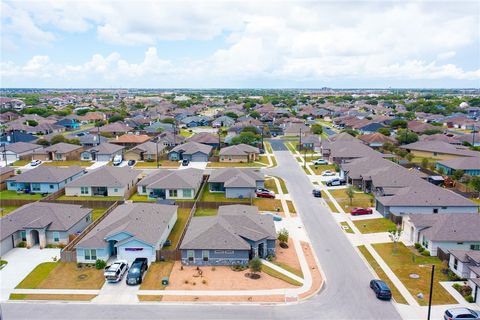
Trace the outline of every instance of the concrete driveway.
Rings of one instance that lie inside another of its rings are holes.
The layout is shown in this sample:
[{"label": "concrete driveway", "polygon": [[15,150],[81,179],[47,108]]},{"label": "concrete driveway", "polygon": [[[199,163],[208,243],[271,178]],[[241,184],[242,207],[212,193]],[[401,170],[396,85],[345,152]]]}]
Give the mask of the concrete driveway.
[{"label": "concrete driveway", "polygon": [[186,166],[180,165],[179,170],[185,169],[188,168],[193,168],[205,170],[207,166],[207,162],[189,162],[188,166]]},{"label": "concrete driveway", "polygon": [[15,288],[38,264],[45,262],[51,262],[54,260],[51,258],[56,256],[58,259],[60,255],[60,249],[39,249],[39,246],[30,249],[22,248],[14,248],[1,258],[9,262],[0,272],[0,301],[8,300],[11,290]]},{"label": "concrete driveway", "polygon": [[95,162],[90,166],[85,169],[88,170],[88,171],[96,169],[104,166],[108,164],[110,162],[106,161],[97,161]]}]

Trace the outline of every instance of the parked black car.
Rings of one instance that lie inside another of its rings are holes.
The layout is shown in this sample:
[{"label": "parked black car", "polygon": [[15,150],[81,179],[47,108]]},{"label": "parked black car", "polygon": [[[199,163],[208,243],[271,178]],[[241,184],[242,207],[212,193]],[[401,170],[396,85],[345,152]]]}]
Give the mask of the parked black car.
[{"label": "parked black car", "polygon": [[126,281],[127,285],[134,285],[141,284],[143,279],[144,274],[148,268],[148,259],[146,258],[136,258],[131,265],[131,266],[127,274],[127,276]]},{"label": "parked black car", "polygon": [[129,165],[127,166],[132,166],[137,162],[134,160],[129,160],[127,164]]},{"label": "parked black car", "polygon": [[380,280],[375,279],[370,281],[370,287],[375,293],[378,299],[385,300],[390,300],[392,296],[391,290],[385,282],[381,280]]},{"label": "parked black car", "polygon": [[320,198],[322,197],[321,192],[319,189],[313,189],[312,193],[314,197]]},{"label": "parked black car", "polygon": [[188,165],[190,161],[188,159],[184,159],[183,161],[182,159],[182,166],[188,166]]}]

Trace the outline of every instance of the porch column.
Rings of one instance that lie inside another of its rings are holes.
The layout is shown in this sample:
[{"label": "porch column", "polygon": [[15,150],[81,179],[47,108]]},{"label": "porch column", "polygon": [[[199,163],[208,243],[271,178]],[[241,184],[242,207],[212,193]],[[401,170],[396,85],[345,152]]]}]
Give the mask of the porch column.
[{"label": "porch column", "polygon": [[31,248],[33,246],[32,241],[32,239],[31,230],[25,230],[26,234],[26,246],[27,248]]},{"label": "porch column", "polygon": [[45,248],[46,244],[46,233],[45,228],[44,230],[40,230],[38,231],[39,235],[39,247],[42,248],[40,249]]}]

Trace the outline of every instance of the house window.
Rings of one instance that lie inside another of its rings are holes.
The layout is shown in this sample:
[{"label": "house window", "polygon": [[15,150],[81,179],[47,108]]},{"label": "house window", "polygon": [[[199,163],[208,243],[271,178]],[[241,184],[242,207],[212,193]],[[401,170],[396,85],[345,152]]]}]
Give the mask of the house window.
[{"label": "house window", "polygon": [[118,192],[118,188],[114,188],[114,192]]},{"label": "house window", "polygon": [[32,191],[40,191],[40,184],[36,183],[33,183],[32,186]]},{"label": "house window", "polygon": [[234,250],[225,250],[225,254],[234,254]]},{"label": "house window", "polygon": [[470,246],[470,250],[480,250],[480,244],[473,244],[471,245]]},{"label": "house window", "polygon": [[425,238],[424,237],[422,243],[423,247],[424,247],[428,249],[428,240]]},{"label": "house window", "polygon": [[187,254],[188,261],[193,262],[194,260],[194,252],[193,250],[189,250],[188,249]]},{"label": "house window", "polygon": [[96,249],[84,249],[84,259],[87,260],[97,260],[97,258]]},{"label": "house window", "polygon": [[170,190],[169,191],[169,196],[172,197],[177,197],[177,191],[176,189],[172,189]]},{"label": "house window", "polygon": [[225,252],[222,250],[215,250],[215,252],[214,250],[215,254],[222,254]]},{"label": "house window", "polygon": [[62,160],[62,155],[60,154],[55,154],[56,160]]},{"label": "house window", "polygon": [[21,237],[22,241],[27,241],[26,236],[26,231],[21,231]]},{"label": "house window", "polygon": [[54,242],[58,242],[59,240],[59,232],[55,231],[53,233],[53,240]]},{"label": "house window", "polygon": [[81,194],[89,194],[89,188],[87,187],[83,187],[79,188],[81,189]]},{"label": "house window", "polygon": [[183,197],[186,198],[191,198],[192,196],[192,189],[183,189]]},{"label": "house window", "polygon": [[433,213],[436,214],[438,213],[438,209],[433,209]]},{"label": "house window", "polygon": [[202,250],[202,260],[204,261],[208,261],[209,259],[209,251],[207,250]]},{"label": "house window", "polygon": [[49,187],[50,189],[54,189],[54,185],[50,184]]},{"label": "house window", "polygon": [[457,270],[458,264],[458,259],[456,258],[454,258],[453,268],[456,270]]},{"label": "house window", "polygon": [[142,186],[142,193],[146,193],[146,186]]},{"label": "house window", "polygon": [[433,152],[433,156],[437,156],[439,154],[437,152]]},{"label": "house window", "polygon": [[87,222],[91,221],[90,220],[90,216],[88,214],[85,220]]}]

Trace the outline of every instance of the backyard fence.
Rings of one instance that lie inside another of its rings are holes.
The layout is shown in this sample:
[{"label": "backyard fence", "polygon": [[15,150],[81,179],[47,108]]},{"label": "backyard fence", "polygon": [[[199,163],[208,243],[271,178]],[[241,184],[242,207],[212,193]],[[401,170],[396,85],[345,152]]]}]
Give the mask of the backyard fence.
[{"label": "backyard fence", "polygon": [[156,261],[164,261],[168,260],[179,261],[181,260],[181,251],[179,250],[156,250]]}]

